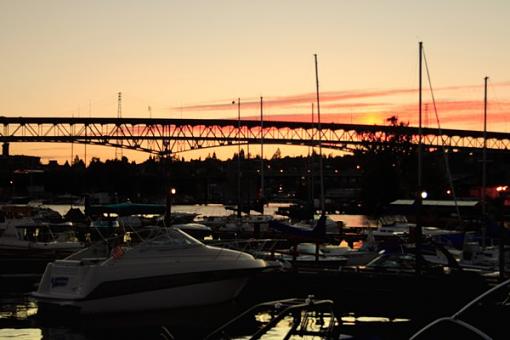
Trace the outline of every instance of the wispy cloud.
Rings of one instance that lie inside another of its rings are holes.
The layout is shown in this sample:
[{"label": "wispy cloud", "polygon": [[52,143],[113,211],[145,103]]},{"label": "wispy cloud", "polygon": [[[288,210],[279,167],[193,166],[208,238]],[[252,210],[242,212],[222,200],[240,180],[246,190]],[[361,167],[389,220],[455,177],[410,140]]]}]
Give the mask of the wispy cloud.
[{"label": "wispy cloud", "polygon": [[[324,92],[320,94],[321,103],[328,102],[366,98],[373,98],[382,97],[399,94],[404,94],[416,92],[416,89],[394,89],[393,90],[363,91]],[[278,108],[304,104],[308,105],[316,101],[316,93],[308,93],[303,94],[279,97],[268,97],[264,98],[264,107],[269,108],[279,107]],[[178,107],[172,107],[171,110],[205,111],[210,111],[233,110],[235,102],[225,100],[225,102],[219,103],[193,105]],[[242,109],[258,108],[261,101],[252,99],[245,102],[241,101]],[[360,104],[352,103],[349,105],[362,105]]]},{"label": "wispy cloud", "polygon": [[[397,116],[401,121],[408,122],[412,125],[417,125],[418,118],[417,115],[418,109],[417,104],[412,104],[390,105],[382,103],[381,106],[374,104],[369,111],[370,103],[361,103],[360,106],[368,110],[353,113],[347,112],[342,113],[338,112],[327,112],[321,114],[321,121],[327,123],[347,123],[370,124],[383,124],[387,118],[393,115]],[[483,101],[461,100],[459,101],[442,101],[436,102],[439,120],[441,126],[453,128],[458,128],[460,124],[473,125],[480,124],[483,114]],[[489,109],[489,125],[509,122],[510,101],[490,102]],[[272,114],[265,117],[266,120],[280,121],[292,121],[311,122],[312,118],[311,113],[304,113],[281,114]],[[423,112],[423,118],[427,124],[437,126],[437,120],[432,103],[424,103]],[[257,120],[260,116],[244,116],[243,119],[252,119]],[[339,108],[343,108],[340,104]]]},{"label": "wispy cloud", "polygon": [[[416,126],[418,120],[417,113],[418,109],[416,88],[398,88],[394,89],[378,89],[343,91],[330,91],[320,93],[321,109],[321,121],[327,123],[385,124],[385,119],[393,115],[397,116],[400,120]],[[447,86],[434,89],[440,125],[446,128],[462,128],[466,126],[478,126],[482,118],[483,108],[483,84],[475,85]],[[275,97],[264,97],[265,119],[270,120],[312,122],[311,105],[316,102],[316,93],[304,93],[303,94]],[[183,110],[208,117],[214,112],[216,116],[231,117],[237,110],[230,100],[224,100],[219,102],[185,106],[171,109]],[[491,125],[503,123],[507,126],[510,109],[510,100],[504,97],[504,100],[490,100],[489,104],[490,120]],[[242,119],[259,119],[258,111],[260,104],[259,98],[251,98],[241,102]],[[424,119],[431,125],[437,125],[434,108],[429,91],[424,90]],[[510,87],[510,82],[491,83],[491,88],[504,87]],[[479,96],[473,95],[479,92]]]},{"label": "wispy cloud", "polygon": [[[395,89],[369,90],[337,91],[320,92],[321,107],[334,109],[337,108],[347,108],[369,106],[375,106],[375,103],[331,103],[341,101],[350,101],[358,99],[367,99],[406,95],[418,93],[416,88],[399,88]],[[264,97],[264,107],[269,108],[286,108],[293,106],[308,105],[316,101],[316,93],[306,93],[302,94],[274,97]],[[235,110],[234,102],[231,98],[211,103],[174,107],[170,108],[171,110],[202,111],[224,111]],[[442,87],[435,89],[435,92],[480,89],[483,85],[463,85],[461,86],[454,86]],[[251,98],[244,101],[241,98],[241,103],[243,110],[248,109],[255,109],[259,107],[260,103],[258,98]],[[499,83],[493,83],[492,86],[497,87],[506,87],[510,86],[510,82],[501,82]],[[425,93],[429,92],[425,89]]]},{"label": "wispy cloud", "polygon": [[[455,101],[450,100],[446,101],[440,101],[436,102],[437,114],[441,123],[467,123],[478,122],[482,119],[483,111],[483,101],[463,100]],[[493,101],[488,104],[489,120],[491,123],[506,122],[509,116],[506,113],[510,111],[510,101]],[[402,119],[415,123],[417,119],[417,115],[418,108],[416,104],[404,104],[402,105],[397,105],[392,108],[392,112],[394,112]],[[433,104],[425,101],[422,113],[432,121],[437,121]]]}]

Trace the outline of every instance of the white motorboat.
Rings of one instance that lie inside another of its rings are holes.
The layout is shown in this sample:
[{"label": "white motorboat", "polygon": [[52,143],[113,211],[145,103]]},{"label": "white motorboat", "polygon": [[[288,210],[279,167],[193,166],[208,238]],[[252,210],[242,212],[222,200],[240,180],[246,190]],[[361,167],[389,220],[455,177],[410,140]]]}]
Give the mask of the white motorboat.
[{"label": "white motorboat", "polygon": [[5,227],[2,231],[0,239],[0,250],[14,250],[28,251],[45,250],[59,252],[69,252],[69,254],[83,248],[83,244],[79,242],[74,232],[72,222],[58,223],[40,223],[16,221],[15,223],[6,223]]},{"label": "white motorboat", "polygon": [[122,312],[207,305],[231,300],[239,294],[250,276],[268,267],[265,261],[256,259],[251,255],[233,250],[207,246],[176,228],[159,228],[153,230],[156,234],[135,245],[119,246],[112,247],[102,242],[81,251],[65,259],[48,264],[37,291],[32,294],[38,299],[40,307],[62,307],[75,308],[84,313]]},{"label": "white motorboat", "polygon": [[29,207],[16,206],[17,211],[24,212],[21,214],[0,214],[0,276],[5,277],[24,275],[28,275],[38,277],[43,273],[47,263],[56,259],[64,258],[84,247],[83,243],[78,240],[75,233],[75,227],[71,222],[63,223],[57,223],[41,222],[35,219],[32,215],[33,209]]}]

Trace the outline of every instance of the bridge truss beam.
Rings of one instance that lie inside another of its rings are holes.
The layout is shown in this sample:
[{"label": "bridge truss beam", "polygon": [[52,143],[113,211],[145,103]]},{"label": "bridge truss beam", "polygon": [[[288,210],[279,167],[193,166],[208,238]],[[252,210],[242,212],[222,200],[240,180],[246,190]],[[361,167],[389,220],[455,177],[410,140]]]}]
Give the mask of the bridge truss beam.
[{"label": "bridge truss beam", "polygon": [[[133,118],[62,118],[40,117],[0,117],[0,124],[4,126],[0,131],[0,142],[6,143],[17,142],[45,142],[84,143],[130,149],[163,156],[194,150],[240,144],[257,144],[261,142],[261,134],[260,121],[242,120],[238,129],[238,120],[212,119],[155,119]],[[315,124],[302,122],[265,121],[262,131],[264,144],[279,144],[313,146],[317,146],[320,139],[323,147],[335,149],[352,150],[368,143],[378,143],[388,141],[396,134],[409,136],[412,143],[418,143],[418,129],[413,127],[399,127],[368,125],[323,123],[320,132]],[[475,149],[483,147],[483,132],[477,131],[443,129],[440,134],[437,129],[423,128],[423,142],[426,147],[436,148],[445,147],[452,149]],[[487,135],[487,148],[502,151],[510,149],[510,133],[490,132]]]}]

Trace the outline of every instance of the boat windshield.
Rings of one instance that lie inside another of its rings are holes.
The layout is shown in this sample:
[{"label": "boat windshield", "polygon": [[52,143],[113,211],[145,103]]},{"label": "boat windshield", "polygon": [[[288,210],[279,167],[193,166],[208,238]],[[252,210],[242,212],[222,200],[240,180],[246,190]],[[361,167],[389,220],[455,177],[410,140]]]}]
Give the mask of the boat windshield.
[{"label": "boat windshield", "polygon": [[177,249],[180,248],[188,248],[194,246],[199,246],[204,244],[194,238],[178,229],[170,228],[161,228],[157,235],[149,239],[147,239],[140,244],[140,248],[151,247],[161,247]]}]

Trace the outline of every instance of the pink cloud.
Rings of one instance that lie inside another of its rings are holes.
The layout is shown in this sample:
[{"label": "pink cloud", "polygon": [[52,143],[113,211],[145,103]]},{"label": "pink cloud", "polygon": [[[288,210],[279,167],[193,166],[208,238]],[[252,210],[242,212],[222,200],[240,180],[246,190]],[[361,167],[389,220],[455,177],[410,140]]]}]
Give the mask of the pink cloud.
[{"label": "pink cloud", "polygon": [[[412,93],[417,91],[414,89],[394,89],[392,90],[370,91],[360,91],[326,92],[320,93],[320,97],[321,103],[342,100],[382,97],[391,95]],[[310,104],[316,102],[316,93],[308,93],[304,94],[280,97],[272,97],[264,98],[264,107],[268,108],[281,107],[286,107],[298,104]],[[226,100],[224,103],[206,104],[193,105],[180,107],[174,107],[173,110],[181,110],[183,109],[193,111],[209,111],[230,110],[234,110],[235,108],[231,101]],[[259,100],[251,100],[244,102],[241,99],[241,106],[243,109],[258,108],[260,104]]]},{"label": "pink cloud", "polygon": [[[321,121],[324,123],[345,123],[366,124],[385,124],[385,119],[394,115],[398,117],[400,121],[408,122],[412,125],[418,125],[418,119],[417,114],[418,108],[416,104],[403,104],[364,112],[346,113],[321,113]],[[441,126],[453,128],[461,128],[460,125],[471,125],[475,126],[481,124],[483,112],[483,101],[444,101],[437,103],[438,114]],[[489,104],[489,125],[496,124],[505,123],[509,122],[510,102],[505,101]],[[279,121],[287,121],[312,122],[311,113],[294,113],[292,114],[273,114],[264,116],[266,120]],[[422,115],[423,123],[432,126],[437,126],[436,119],[433,106],[429,102],[428,109],[423,108]],[[242,119],[249,119],[258,120],[259,116],[246,116]],[[371,105],[361,105],[366,108]]]},{"label": "pink cloud", "polygon": [[[366,98],[376,98],[400,95],[413,94],[417,92],[416,88],[401,88],[397,89],[373,90],[337,91],[321,92],[320,97],[321,103],[329,102],[342,101]],[[268,97],[264,98],[264,107],[269,108],[278,108],[287,107],[295,105],[308,105],[316,101],[316,93],[306,93],[304,94],[276,97]],[[176,107],[170,108],[174,110],[205,111],[224,111],[235,110],[235,106],[232,103],[232,99],[227,99],[216,103],[192,105],[180,107]],[[481,83],[480,85],[468,85],[443,87],[435,89],[435,91],[454,91],[472,89],[478,89],[482,87]],[[251,98],[245,101],[241,100],[241,105],[242,109],[258,109],[260,104],[258,98]],[[499,87],[505,87],[510,86],[510,82],[493,83],[492,86]],[[340,104],[331,104],[331,108],[341,108]],[[353,103],[349,104],[363,106],[363,103]],[[322,106],[328,108],[328,103]],[[429,91],[425,90],[425,94]]]},{"label": "pink cloud", "polygon": [[[473,101],[466,100],[464,101],[438,101],[436,105],[440,122],[447,122],[466,123],[480,120],[483,114],[483,100]],[[488,103],[488,115],[491,122],[504,122],[508,117],[505,112],[510,111],[510,101],[505,101],[493,102]],[[395,105],[391,111],[403,119],[413,122],[417,121],[417,116],[418,108],[416,104]],[[436,121],[433,103],[425,103],[423,108],[422,114],[429,117],[430,121]]]}]

